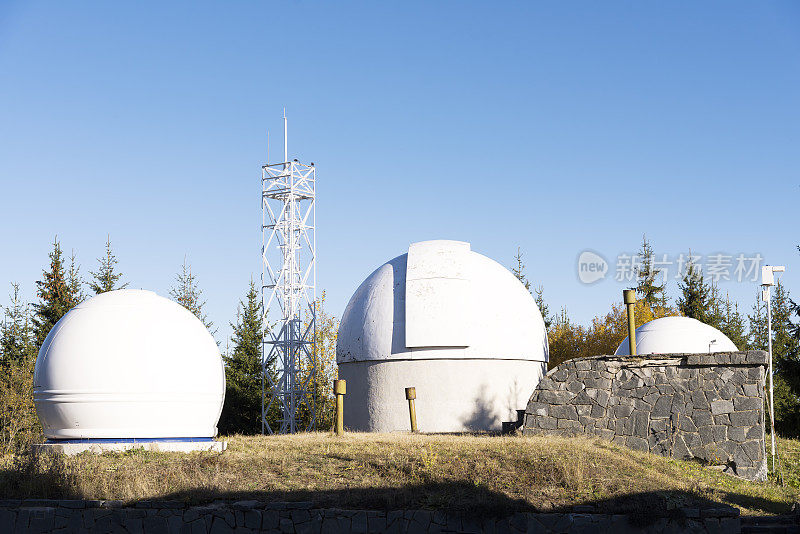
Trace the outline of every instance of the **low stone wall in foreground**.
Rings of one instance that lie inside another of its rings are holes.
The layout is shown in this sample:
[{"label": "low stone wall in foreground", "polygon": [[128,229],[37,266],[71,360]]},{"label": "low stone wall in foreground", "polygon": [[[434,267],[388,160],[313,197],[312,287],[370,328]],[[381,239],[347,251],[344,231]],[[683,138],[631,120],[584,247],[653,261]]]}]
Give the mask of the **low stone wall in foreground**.
[{"label": "low stone wall in foreground", "polygon": [[635,356],[600,356],[570,360],[551,370],[540,382],[527,404],[523,434],[595,435],[634,449],[680,459],[695,459],[719,467],[726,472],[751,480],[764,480],[767,475],[764,422],[764,385],[768,355],[764,350],[705,354],[674,354]]},{"label": "low stone wall in foreground", "polygon": [[161,534],[249,532],[288,533],[424,533],[447,532],[480,533],[528,533],[557,534],[577,532],[650,533],[690,532],[703,534],[723,532],[733,534],[741,532],[742,521],[737,510],[729,507],[702,509],[693,508],[679,509],[668,518],[647,517],[645,522],[627,516],[597,513],[591,506],[577,506],[574,512],[548,513],[516,513],[500,518],[420,510],[374,511],[315,509],[311,503],[260,503],[256,501],[220,502],[203,506],[189,506],[174,502],[142,502],[129,506],[110,501],[0,501],[0,533],[55,533],[94,532],[99,533],[122,532],[132,534]]}]

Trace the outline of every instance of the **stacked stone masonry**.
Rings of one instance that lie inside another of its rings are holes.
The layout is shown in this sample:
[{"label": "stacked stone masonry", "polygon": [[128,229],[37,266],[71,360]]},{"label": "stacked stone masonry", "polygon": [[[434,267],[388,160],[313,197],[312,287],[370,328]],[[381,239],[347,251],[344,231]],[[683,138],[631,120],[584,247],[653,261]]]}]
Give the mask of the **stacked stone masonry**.
[{"label": "stacked stone masonry", "polygon": [[[631,533],[740,533],[748,518],[740,518],[738,510],[730,507],[681,509],[667,517],[630,518],[624,515],[598,513],[593,506],[577,506],[573,511],[553,513],[518,512],[502,517],[484,517],[467,514],[422,510],[377,511],[324,509],[315,508],[312,503],[265,503],[256,501],[218,502],[201,506],[191,506],[178,502],[141,502],[130,505],[112,501],[61,501],[43,500],[21,501],[0,500],[0,533],[72,533],[76,532],[146,534],[254,533],[258,532],[277,533],[437,533],[442,532],[477,533],[532,533],[551,534],[596,532]],[[796,516],[786,520],[797,526]]]},{"label": "stacked stone masonry", "polygon": [[674,354],[635,356],[599,356],[570,360],[551,370],[540,382],[527,404],[523,434],[594,435],[637,450],[682,459],[696,459],[748,480],[765,480],[767,472],[764,435],[764,385],[768,355],[763,351],[702,354]]}]

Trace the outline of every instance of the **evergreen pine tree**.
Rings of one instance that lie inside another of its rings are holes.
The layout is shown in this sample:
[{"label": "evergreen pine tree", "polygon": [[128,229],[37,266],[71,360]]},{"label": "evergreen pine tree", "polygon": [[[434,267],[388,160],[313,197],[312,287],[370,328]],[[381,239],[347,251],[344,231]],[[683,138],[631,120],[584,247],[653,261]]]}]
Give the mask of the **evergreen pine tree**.
[{"label": "evergreen pine tree", "polygon": [[117,285],[123,275],[121,272],[115,271],[115,266],[118,262],[112,250],[112,246],[109,235],[107,239],[104,257],[98,258],[99,266],[96,272],[89,271],[93,278],[89,285],[91,290],[98,294],[127,287],[128,283]]},{"label": "evergreen pine tree", "polygon": [[678,309],[684,316],[696,319],[702,322],[707,323],[709,319],[710,289],[705,282],[701,271],[691,259],[686,266],[686,270],[679,287],[681,294],[677,302]]},{"label": "evergreen pine tree", "polygon": [[201,300],[202,292],[199,288],[196,277],[192,272],[191,267],[185,258],[181,270],[176,276],[176,285],[171,288],[169,293],[173,300],[180,304],[196,316],[213,335],[217,329],[212,330],[213,324],[208,318],[204,311],[205,301]]},{"label": "evergreen pine tree", "polygon": [[545,302],[543,296],[543,286],[539,285],[535,291],[535,300],[544,321],[545,326],[548,332],[553,322],[553,318],[550,314],[549,310],[549,306]]},{"label": "evergreen pine tree", "polygon": [[791,321],[793,310],[789,293],[780,280],[773,288],[771,300],[773,347],[773,355],[775,370],[786,378],[789,383],[795,380],[786,374],[791,370],[791,365],[798,357],[798,341],[793,335],[793,325]]},{"label": "evergreen pine tree", "polygon": [[225,400],[219,424],[220,433],[225,434],[239,433],[244,434],[261,434],[262,396],[262,341],[264,333],[262,306],[255,283],[251,280],[247,294],[239,304],[236,323],[231,323],[233,348],[232,352],[224,357],[226,368],[226,389]]},{"label": "evergreen pine tree", "polygon": [[76,306],[86,298],[82,288],[83,284],[83,281],[80,275],[80,268],[77,264],[75,252],[71,251],[69,270],[67,272],[67,283],[69,295],[72,307]]},{"label": "evergreen pine tree", "polygon": [[798,340],[793,334],[794,326],[791,321],[793,310],[788,290],[779,280],[773,288],[771,300],[772,322],[772,341],[774,374],[775,420],[775,428],[777,433],[786,437],[797,437],[800,433],[800,358]]},{"label": "evergreen pine tree", "polygon": [[708,286],[708,303],[706,311],[706,318],[705,323],[721,330],[725,319],[725,304],[721,297],[718,285],[712,281]]},{"label": "evergreen pine tree", "polygon": [[[796,331],[797,326],[792,323],[791,318],[795,308],[785,287],[779,280],[771,292],[773,354],[774,376],[775,424],[776,432],[786,437],[796,437],[800,435],[800,353]],[[748,316],[749,330],[749,349],[768,351],[768,331],[766,303],[762,299],[762,292],[758,289],[752,311]],[[766,422],[769,427],[769,417]]]},{"label": "evergreen pine tree", "polygon": [[515,256],[516,266],[512,268],[512,272],[517,279],[523,284],[526,290],[534,296],[537,305],[544,321],[546,328],[549,329],[553,321],[553,317],[550,314],[548,305],[545,302],[543,296],[543,286],[541,285],[537,287],[534,293],[531,289],[531,284],[524,273],[525,265],[522,259],[521,249],[518,246],[518,250]]},{"label": "evergreen pine tree", "polygon": [[[794,312],[794,306],[789,296],[789,292],[779,280],[771,292],[773,362],[777,372],[781,371],[781,367],[786,362],[796,358],[800,345],[795,334],[796,325],[793,324],[791,319]],[[762,300],[762,292],[758,290],[751,314],[748,315],[749,331],[749,338],[748,349],[768,351],[767,312],[766,305]]]},{"label": "evergreen pine tree", "polygon": [[755,302],[752,307],[751,312],[747,317],[748,321],[748,350],[768,350],[768,344],[766,306],[762,299],[761,290],[757,290]]},{"label": "evergreen pine tree", "polygon": [[41,428],[36,416],[33,400],[33,373],[36,356],[36,351],[28,306],[21,301],[18,284],[12,284],[11,303],[3,308],[3,317],[0,326],[0,454],[22,450],[30,443],[41,439]]},{"label": "evergreen pine tree", "polygon": [[515,256],[516,263],[516,267],[512,267],[512,272],[517,279],[522,283],[527,291],[531,292],[531,285],[529,281],[524,273],[525,265],[522,260],[522,256],[520,248],[518,246],[518,250]]},{"label": "evergreen pine tree", "polygon": [[742,315],[739,311],[738,303],[731,301],[727,293],[724,303],[721,323],[719,327],[722,332],[734,343],[739,350],[746,350],[748,346],[748,342],[745,321]]},{"label": "evergreen pine tree", "polygon": [[22,302],[19,292],[19,284],[12,283],[12,292],[10,296],[10,305],[3,307],[3,320],[0,326],[0,367],[7,367],[18,364],[23,360],[34,356],[35,347],[33,342],[28,305]]},{"label": "evergreen pine tree", "polygon": [[655,268],[654,263],[655,260],[652,247],[644,234],[642,244],[638,255],[641,259],[641,266],[636,268],[637,281],[636,292],[640,300],[644,302],[652,309],[659,307],[666,307],[666,298],[665,285],[656,283],[656,279],[663,270]]},{"label": "evergreen pine tree", "polygon": [[33,320],[36,344],[39,347],[55,324],[76,304],[75,298],[75,282],[78,270],[72,269],[74,276],[68,280],[65,270],[62,252],[60,244],[56,238],[53,243],[53,251],[49,254],[50,262],[50,269],[43,271],[43,279],[36,282],[39,301],[33,305],[35,314]]},{"label": "evergreen pine tree", "polygon": [[[776,434],[788,438],[796,438],[800,437],[800,400],[795,392],[797,391],[796,385],[794,386],[785,379],[785,373],[781,373],[775,372],[773,379],[773,397],[775,405],[775,426]],[[767,411],[765,426],[766,431],[770,433],[770,419]]]}]

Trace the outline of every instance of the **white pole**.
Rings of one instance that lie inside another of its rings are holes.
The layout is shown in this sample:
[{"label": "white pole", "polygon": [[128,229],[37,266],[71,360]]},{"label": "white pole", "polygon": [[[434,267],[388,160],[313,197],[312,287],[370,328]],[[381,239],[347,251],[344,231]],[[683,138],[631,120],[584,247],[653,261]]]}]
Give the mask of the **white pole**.
[{"label": "white pole", "polygon": [[283,123],[284,121],[284,162],[288,162],[288,128],[286,114],[284,107]]},{"label": "white pole", "polygon": [[768,329],[768,341],[769,363],[769,390],[770,401],[769,405],[770,409],[771,435],[771,440],[772,462],[773,474],[775,471],[775,462],[776,450],[775,439],[774,416],[773,378],[773,364],[772,349],[771,326],[771,307],[770,286],[766,286],[767,317]]}]

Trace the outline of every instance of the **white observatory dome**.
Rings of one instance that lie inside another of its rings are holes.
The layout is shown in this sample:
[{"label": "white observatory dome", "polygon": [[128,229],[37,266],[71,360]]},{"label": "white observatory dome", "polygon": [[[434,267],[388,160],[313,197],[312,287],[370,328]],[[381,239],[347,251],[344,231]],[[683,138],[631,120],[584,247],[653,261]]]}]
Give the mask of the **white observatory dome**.
[{"label": "white observatory dome", "polygon": [[337,359],[340,377],[348,381],[345,403],[345,426],[355,430],[380,431],[408,430],[410,426],[405,387],[416,387],[416,406],[419,430],[441,432],[500,429],[502,422],[517,420],[516,410],[525,408],[528,398],[544,372],[548,356],[548,343],[543,319],[533,298],[521,283],[501,264],[470,250],[469,243],[453,241],[428,241],[411,244],[408,252],[391,260],[374,271],[356,290],[343,314],[337,339]]},{"label": "white observatory dome", "polygon": [[51,439],[140,438],[214,438],[224,398],[225,378],[223,364],[217,345],[200,320],[180,305],[149,291],[137,290],[117,290],[96,296],[71,309],[50,331],[38,354],[34,376],[34,402],[46,437]]},{"label": "white observatory dome", "polygon": [[[738,349],[730,339],[717,329],[692,318],[677,317],[664,317],[647,322],[636,329],[636,344],[637,354],[703,353],[738,351]],[[615,355],[629,355],[629,342],[627,336],[616,350]]]}]

